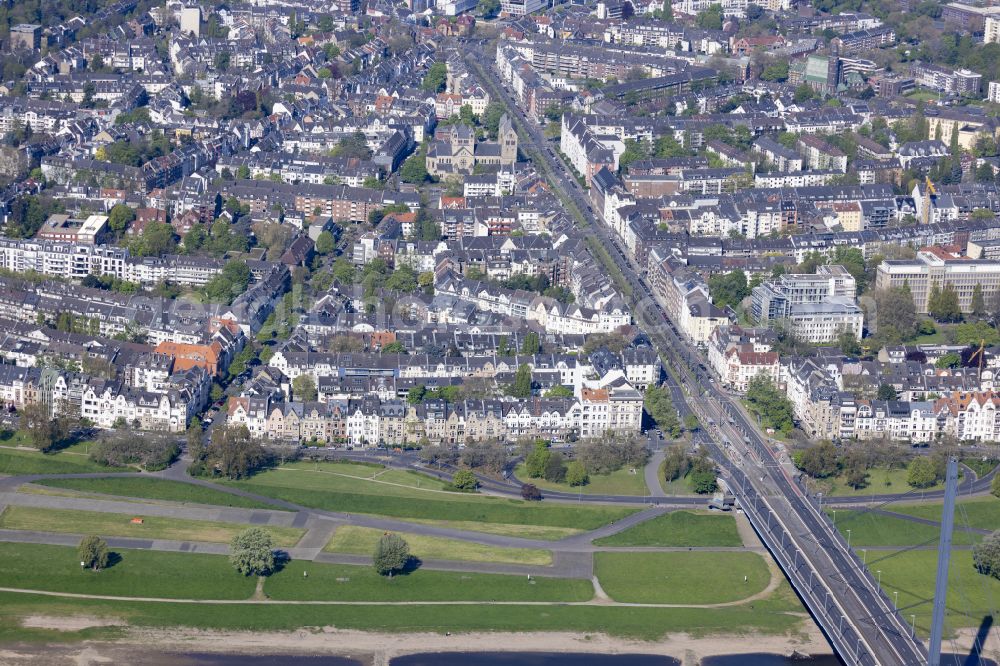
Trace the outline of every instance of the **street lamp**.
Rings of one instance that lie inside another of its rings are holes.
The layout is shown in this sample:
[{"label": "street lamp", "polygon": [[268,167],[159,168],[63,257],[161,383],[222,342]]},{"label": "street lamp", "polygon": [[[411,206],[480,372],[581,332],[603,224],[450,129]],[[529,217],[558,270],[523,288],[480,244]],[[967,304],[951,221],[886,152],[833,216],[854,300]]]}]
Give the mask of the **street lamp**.
[{"label": "street lamp", "polygon": [[911,614],[911,639],[914,635],[915,633],[915,614]]},{"label": "street lamp", "polygon": [[851,529],[847,529],[846,531],[847,535],[847,545],[849,551],[850,549],[851,533]]},{"label": "street lamp", "polygon": [[863,557],[863,565],[866,566],[867,549],[862,549]]},{"label": "street lamp", "polygon": [[836,516],[837,510],[835,509],[833,509],[833,524],[835,528],[836,526]]},{"label": "street lamp", "polygon": [[898,590],[894,592],[894,609],[898,611]]},{"label": "street lamp", "polygon": [[877,573],[878,587],[881,587],[881,582],[880,584],[881,576],[881,570],[877,570]]}]

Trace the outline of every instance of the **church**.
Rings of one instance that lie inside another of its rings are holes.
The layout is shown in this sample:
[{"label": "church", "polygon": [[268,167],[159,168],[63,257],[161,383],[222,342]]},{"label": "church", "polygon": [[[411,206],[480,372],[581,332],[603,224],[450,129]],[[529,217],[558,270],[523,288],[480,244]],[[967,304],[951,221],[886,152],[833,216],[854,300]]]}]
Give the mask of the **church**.
[{"label": "church", "polygon": [[499,122],[497,141],[476,141],[475,129],[465,124],[458,124],[441,127],[435,132],[435,137],[428,150],[426,158],[426,167],[429,174],[434,177],[439,178],[454,174],[472,174],[476,166],[481,166],[489,170],[513,166],[517,160],[518,150],[518,139],[508,116],[504,113]]}]

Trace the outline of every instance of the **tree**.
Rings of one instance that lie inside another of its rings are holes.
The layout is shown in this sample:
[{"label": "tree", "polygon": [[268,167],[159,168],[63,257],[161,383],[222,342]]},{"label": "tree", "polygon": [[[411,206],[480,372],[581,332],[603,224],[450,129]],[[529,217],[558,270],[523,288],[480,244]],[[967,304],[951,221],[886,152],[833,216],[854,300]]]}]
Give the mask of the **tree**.
[{"label": "tree", "polygon": [[429,179],[429,174],[426,167],[426,157],[423,149],[405,160],[400,168],[399,174],[401,179],[405,182],[413,184],[421,184],[425,182]]},{"label": "tree", "polygon": [[539,439],[535,441],[533,450],[525,457],[525,470],[529,478],[542,478],[552,454],[547,441]]},{"label": "tree", "polygon": [[868,484],[869,476],[868,472],[863,466],[855,465],[847,466],[845,473],[845,482],[851,487],[856,490],[866,487]]},{"label": "tree", "polygon": [[795,465],[800,469],[813,478],[825,478],[835,475],[839,469],[836,447],[829,441],[823,441],[798,453],[794,459]]},{"label": "tree", "polygon": [[880,400],[888,401],[897,399],[897,391],[893,386],[887,383],[881,383],[878,388],[876,398]]},{"label": "tree", "polygon": [[959,303],[958,294],[951,285],[946,285],[942,289],[935,282],[928,297],[928,314],[937,321],[948,322],[958,321],[962,319],[962,314]]},{"label": "tree", "polygon": [[663,468],[665,481],[669,483],[685,477],[689,472],[691,465],[690,457],[680,448],[673,448],[664,458]]},{"label": "tree", "polygon": [[23,406],[20,412],[19,423],[19,430],[26,435],[26,439],[31,446],[43,452],[51,451],[64,438],[65,433],[60,431],[58,420],[52,418],[49,410],[41,403],[30,403]]},{"label": "tree", "polygon": [[994,531],[973,547],[973,560],[975,568],[979,573],[1000,579],[1000,531]]},{"label": "tree", "polygon": [[750,293],[746,275],[742,270],[738,269],[726,274],[709,277],[708,284],[713,303],[721,308],[728,306],[735,307]]},{"label": "tree", "polygon": [[780,82],[787,81],[789,74],[789,64],[787,60],[779,60],[766,66],[760,76],[761,80],[767,81]]},{"label": "tree", "polygon": [[318,236],[315,243],[315,249],[318,254],[323,255],[331,254],[335,248],[335,244],[333,236],[329,231],[322,231]]},{"label": "tree", "polygon": [[651,148],[650,144],[644,141],[629,139],[625,139],[625,149],[619,158],[619,169],[622,171],[627,171],[629,165],[636,161],[648,158],[651,153]]},{"label": "tree", "polygon": [[717,4],[713,4],[697,15],[696,20],[697,27],[707,30],[721,30],[723,26],[723,14],[721,5]]},{"label": "tree", "polygon": [[521,488],[521,495],[524,500],[529,501],[540,501],[542,497],[541,493],[535,484],[524,484]]},{"label": "tree", "polygon": [[119,203],[112,207],[109,213],[108,223],[110,228],[117,233],[123,232],[127,227],[135,218],[135,214],[130,207],[122,203]]},{"label": "tree", "polygon": [[995,475],[991,483],[991,488],[990,493],[999,498],[1000,498],[1000,475]]},{"label": "tree", "polygon": [[499,15],[501,4],[499,0],[478,0],[477,8],[483,19],[490,20]]},{"label": "tree", "polygon": [[567,466],[565,478],[566,482],[571,486],[577,487],[585,485],[589,483],[589,476],[583,464],[578,460],[574,460]]},{"label": "tree", "polygon": [[532,356],[541,352],[541,346],[538,333],[533,331],[529,331],[522,342],[521,350],[521,354]]},{"label": "tree", "polygon": [[933,461],[929,458],[925,456],[917,456],[910,464],[908,468],[907,483],[914,488],[928,488],[934,485],[938,479],[938,475],[936,467]]},{"label": "tree", "polygon": [[561,453],[556,452],[552,452],[547,461],[543,476],[546,481],[557,483],[561,483],[565,481],[566,475],[566,466],[564,458]]},{"label": "tree", "polygon": [[793,101],[797,104],[801,104],[811,99],[815,96],[814,90],[810,87],[808,83],[801,83],[795,90],[793,94]]},{"label": "tree", "polygon": [[235,480],[248,476],[265,464],[268,460],[268,456],[262,447],[251,439],[248,427],[242,426],[217,428],[213,431],[211,444],[205,449],[204,459],[192,465],[193,473],[216,471],[227,478]]},{"label": "tree", "polygon": [[689,476],[691,482],[692,490],[699,494],[705,494],[714,493],[718,489],[717,480],[717,473],[714,462],[705,456],[700,456],[692,461],[691,469]]},{"label": "tree", "polygon": [[100,536],[91,535],[83,538],[78,546],[78,554],[82,567],[88,567],[95,571],[99,571],[107,567],[110,555],[107,543]]},{"label": "tree", "polygon": [[390,533],[384,533],[377,543],[373,556],[373,566],[378,574],[392,576],[394,573],[404,571],[411,558],[408,543],[398,535]]},{"label": "tree", "polygon": [[943,355],[935,362],[935,366],[942,369],[951,368],[958,368],[961,364],[961,355],[955,352],[950,352]]},{"label": "tree", "polygon": [[647,388],[644,398],[644,408],[660,429],[670,437],[677,438],[682,434],[676,410],[671,401],[668,388],[651,385]]},{"label": "tree", "polygon": [[862,350],[860,343],[852,330],[845,330],[838,335],[838,345],[842,353],[849,356],[857,356],[861,354]]},{"label": "tree", "polygon": [[435,93],[442,92],[446,87],[448,72],[447,64],[442,62],[437,62],[430,66],[421,85],[424,90],[431,93]]},{"label": "tree", "polygon": [[524,363],[519,365],[516,371],[513,384],[509,388],[508,393],[513,397],[524,399],[530,397],[532,393],[532,367],[528,364]]},{"label": "tree", "polygon": [[895,344],[911,338],[915,335],[917,327],[916,310],[912,295],[908,287],[902,287],[879,290],[874,293],[874,297],[876,308],[875,317],[877,325],[877,332],[883,343],[890,344]]},{"label": "tree", "polygon": [[295,378],[292,382],[292,387],[293,393],[296,399],[302,402],[314,402],[317,398],[317,389],[315,381],[311,375],[303,374]]},{"label": "tree", "polygon": [[757,415],[762,426],[775,429],[785,433],[790,433],[794,427],[792,405],[784,393],[778,390],[769,377],[763,374],[759,374],[749,381],[746,396],[751,411]]},{"label": "tree", "polygon": [[451,485],[459,490],[473,491],[478,488],[478,480],[474,474],[468,470],[459,470],[454,474]]},{"label": "tree", "polygon": [[406,346],[401,342],[395,341],[388,344],[381,348],[382,353],[389,354],[406,354],[407,352]]},{"label": "tree", "polygon": [[176,251],[176,242],[174,236],[173,228],[167,223],[154,221],[147,223],[141,234],[133,239],[129,244],[130,251],[139,256],[162,256]]},{"label": "tree", "polygon": [[230,544],[229,561],[239,573],[245,576],[267,576],[275,570],[275,558],[272,538],[269,532],[259,527],[250,527],[235,535]]},{"label": "tree", "polygon": [[970,310],[973,315],[978,316],[983,316],[986,312],[986,306],[981,284],[977,282],[974,287],[970,305]]},{"label": "tree", "polygon": [[566,386],[562,385],[557,385],[545,392],[544,397],[549,398],[570,398],[574,396],[573,390]]}]

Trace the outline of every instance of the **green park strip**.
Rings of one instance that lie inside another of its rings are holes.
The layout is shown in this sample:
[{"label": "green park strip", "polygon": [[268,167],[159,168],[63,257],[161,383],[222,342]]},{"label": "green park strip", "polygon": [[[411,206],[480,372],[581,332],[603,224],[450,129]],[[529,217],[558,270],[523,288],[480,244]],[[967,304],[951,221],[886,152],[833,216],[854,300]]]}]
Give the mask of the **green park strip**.
[{"label": "green park strip", "polygon": [[925,489],[915,489],[907,483],[908,470],[904,468],[888,470],[884,468],[873,468],[868,471],[867,485],[861,488],[854,488],[848,485],[843,475],[823,481],[824,491],[824,496],[837,497],[860,497],[881,494],[892,494],[911,493],[911,499],[919,499],[922,492],[938,491],[943,489],[943,482]]},{"label": "green park strip", "polygon": [[492,523],[483,523],[470,521],[437,520],[427,519],[410,519],[409,522],[466,531],[541,540],[558,540],[581,533],[585,530],[566,527],[553,527],[533,525]]},{"label": "green park strip", "polygon": [[35,451],[16,449],[0,448],[0,474],[14,476],[18,475],[51,474],[65,474],[103,472],[127,472],[135,470],[123,468],[109,468],[90,461],[87,456],[64,451],[59,453],[47,454]]},{"label": "green park strip", "polygon": [[87,616],[123,620],[133,627],[189,627],[201,630],[268,631],[291,631],[306,627],[334,626],[344,629],[399,632],[570,631],[578,634],[601,633],[650,641],[678,631],[698,636],[732,634],[735,627],[740,632],[785,635],[801,628],[803,609],[789,589],[780,590],[769,598],[745,605],[717,609],[632,607],[597,605],[454,605],[409,605],[402,608],[391,605],[288,605],[276,604],[236,605],[95,600],[48,597],[32,594],[0,592],[0,640],[76,640],[104,636],[116,631],[110,629],[69,632],[21,628],[21,619],[32,616]]},{"label": "green park strip", "polygon": [[[60,509],[38,508],[12,505],[7,507],[0,516],[0,529],[21,530],[89,535],[94,534],[106,537],[124,537],[227,543],[237,534],[250,526],[243,524],[170,518],[137,514],[122,514]],[[277,546],[290,547],[299,541],[307,530],[300,528],[266,526]],[[136,517],[140,517],[142,522],[131,522]]]},{"label": "green park strip", "polygon": [[134,477],[84,478],[60,478],[39,480],[32,484],[99,495],[109,495],[120,497],[243,508],[282,510],[274,505],[203,486],[145,476]]},{"label": "green park strip", "polygon": [[273,600],[383,602],[447,602],[451,601],[516,602],[584,602],[593,598],[593,586],[589,580],[522,576],[436,571],[420,569],[391,577],[381,576],[368,566],[334,565],[292,560],[280,573],[267,578],[263,591]]},{"label": "green park strip", "polygon": [[[668,496],[692,496],[696,495],[693,490],[688,474],[681,478],[670,481],[665,481],[665,474],[666,460],[659,465],[657,477],[661,487]],[[709,498],[705,498],[707,503]]]},{"label": "green park strip", "polygon": [[0,543],[0,586],[14,588],[101,595],[186,599],[246,599],[253,595],[257,580],[238,575],[224,556],[139,550],[113,549],[112,566],[99,572],[81,568],[75,548],[35,544]]},{"label": "green park strip", "polygon": [[[1000,499],[991,495],[957,501],[955,513],[955,527],[967,527],[991,530],[1000,529]],[[893,504],[885,507],[889,510],[895,512],[936,521],[941,521],[942,503],[927,503],[923,504],[897,505]]]},{"label": "green park strip", "polygon": [[729,515],[705,512],[673,511],[656,517],[613,535],[595,540],[594,544],[600,546],[625,547],[738,547],[743,545],[733,517]]},{"label": "green park strip", "polygon": [[[490,562],[546,566],[552,564],[552,553],[547,550],[520,548],[496,547],[455,539],[424,536],[416,534],[398,533],[409,544],[411,554],[420,559],[436,559],[481,562]],[[373,553],[384,530],[355,526],[340,526],[324,549],[329,552],[369,555]]]},{"label": "green park strip", "polygon": [[416,471],[393,469],[371,464],[311,462],[299,461],[284,464],[274,469],[257,474],[254,478],[259,478],[271,485],[284,485],[314,489],[357,492],[408,497],[453,497],[462,498],[464,494],[446,490],[446,483],[436,478]]},{"label": "green park strip", "polygon": [[[836,509],[836,524],[838,529],[846,538],[850,529],[850,545],[859,547],[870,546],[894,547],[917,546],[936,546],[940,535],[939,526],[923,524],[897,517],[860,510]],[[953,544],[958,545],[970,545],[981,540],[981,535],[957,530],[953,534]],[[826,510],[829,515],[833,517],[833,510]],[[894,510],[893,505],[889,505],[886,510]],[[940,505],[938,505],[938,519],[940,519]]]},{"label": "green park strip", "polygon": [[567,483],[556,483],[547,481],[542,478],[529,478],[524,463],[520,463],[515,470],[515,476],[524,483],[530,483],[543,490],[558,491],[568,493],[579,493],[585,495],[617,495],[640,496],[648,495],[649,491],[646,485],[642,468],[638,468],[634,475],[628,467],[608,474],[593,474],[589,476],[589,482],[581,486],[572,486]]},{"label": "green park strip", "polygon": [[[204,600],[251,600],[258,580],[235,572],[226,556],[125,549],[113,549],[116,555],[111,566],[99,572],[81,569],[75,548],[48,545],[0,543],[0,587],[81,594],[146,598]],[[336,565],[292,560],[265,581],[264,591],[271,599],[289,601],[397,602],[499,601],[518,602],[585,602],[593,597],[593,588],[590,580],[522,576],[434,571],[419,569],[390,578],[379,576],[371,566]]]},{"label": "green park strip", "polygon": [[635,603],[684,604],[698,605],[736,602],[761,592],[766,588],[771,578],[771,572],[762,556],[749,552],[703,552],[631,553],[599,552],[595,555],[595,572],[604,591],[615,601]]},{"label": "green park strip", "polygon": [[[889,598],[895,602],[898,593],[898,601],[904,621],[915,622],[917,634],[929,635],[937,561],[937,549],[916,551],[883,551],[868,554],[868,568],[881,583]],[[947,604],[945,620],[946,633],[962,628],[978,628],[985,618],[995,612],[997,600],[1000,600],[1000,580],[980,574],[973,567],[971,550],[953,550],[950,558]]]},{"label": "green park strip", "polygon": [[483,523],[521,524],[582,529],[593,529],[633,513],[637,509],[611,506],[579,506],[532,502],[441,490],[398,484],[384,480],[391,474],[401,474],[408,483],[422,482],[419,474],[390,470],[379,476],[377,469],[367,468],[369,478],[346,476],[334,471],[338,465],[316,465],[300,463],[294,468],[283,467],[258,474],[247,480],[224,483],[244,490],[314,508],[332,511],[406,518],[471,521]]}]

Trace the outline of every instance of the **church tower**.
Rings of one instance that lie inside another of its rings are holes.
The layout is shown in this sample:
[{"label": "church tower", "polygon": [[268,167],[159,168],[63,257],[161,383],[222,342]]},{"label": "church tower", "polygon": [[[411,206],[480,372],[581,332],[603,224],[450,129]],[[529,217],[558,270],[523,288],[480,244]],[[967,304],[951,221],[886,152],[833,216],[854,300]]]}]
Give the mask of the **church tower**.
[{"label": "church tower", "polygon": [[504,114],[500,120],[498,130],[498,140],[500,144],[500,161],[502,165],[507,166],[512,165],[517,161],[518,147],[518,140],[516,131],[515,131],[507,114]]}]

